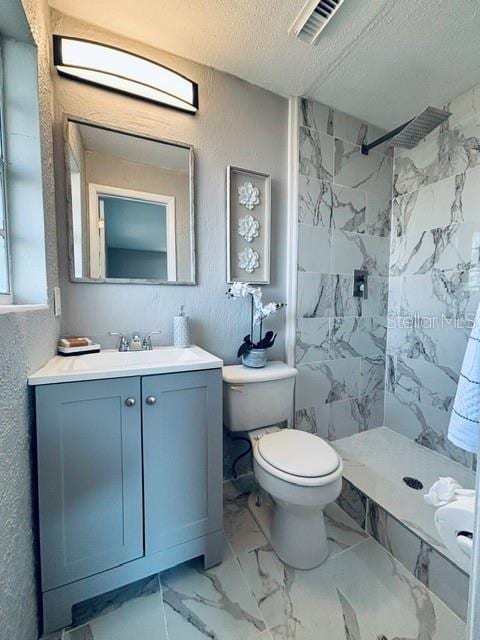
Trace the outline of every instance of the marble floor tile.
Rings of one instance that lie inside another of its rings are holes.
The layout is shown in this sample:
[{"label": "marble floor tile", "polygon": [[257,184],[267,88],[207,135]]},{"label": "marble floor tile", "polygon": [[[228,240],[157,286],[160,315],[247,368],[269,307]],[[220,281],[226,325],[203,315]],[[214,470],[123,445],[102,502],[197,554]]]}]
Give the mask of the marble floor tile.
[{"label": "marble floor tile", "polygon": [[373,540],[367,540],[339,554],[332,556],[322,566],[310,571],[297,571],[282,564],[268,545],[241,556],[240,563],[275,640],[361,640],[411,638],[426,640],[463,640],[465,631],[463,623],[447,609],[445,605],[422,585]]},{"label": "marble floor tile", "polygon": [[73,623],[75,627],[83,625],[91,620],[117,610],[127,602],[134,599],[156,593],[160,592],[160,583],[157,573],[147,578],[132,583],[120,588],[85,601],[73,606]]},{"label": "marble floor tile", "polygon": [[268,542],[256,523],[247,506],[248,497],[250,492],[241,493],[233,497],[229,497],[229,493],[228,488],[224,493],[224,531],[235,553],[242,551],[249,551],[267,543]]},{"label": "marble floor tile", "polygon": [[206,571],[200,561],[192,561],[161,573],[161,580],[169,640],[203,640],[210,638],[217,640],[254,640],[259,634],[267,629],[263,617],[241,572],[237,561],[228,543],[226,543],[223,563]]},{"label": "marble floor tile", "polygon": [[99,617],[85,625],[64,633],[63,640],[171,640],[167,634],[164,606],[161,591],[147,596],[136,598],[127,602],[115,611]]}]

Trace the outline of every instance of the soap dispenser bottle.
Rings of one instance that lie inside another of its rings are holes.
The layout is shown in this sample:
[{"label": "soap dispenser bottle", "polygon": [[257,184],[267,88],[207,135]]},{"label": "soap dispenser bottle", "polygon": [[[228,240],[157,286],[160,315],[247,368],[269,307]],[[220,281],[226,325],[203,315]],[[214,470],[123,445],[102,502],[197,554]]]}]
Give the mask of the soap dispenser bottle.
[{"label": "soap dispenser bottle", "polygon": [[174,345],[175,347],[184,348],[190,346],[190,336],[189,319],[184,313],[184,306],[182,305],[180,309],[180,313],[173,318],[173,329]]}]

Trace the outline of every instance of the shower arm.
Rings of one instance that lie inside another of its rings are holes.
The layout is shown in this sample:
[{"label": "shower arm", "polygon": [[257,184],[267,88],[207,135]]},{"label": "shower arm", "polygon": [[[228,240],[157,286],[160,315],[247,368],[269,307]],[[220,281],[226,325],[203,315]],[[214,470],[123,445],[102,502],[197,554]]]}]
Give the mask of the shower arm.
[{"label": "shower arm", "polygon": [[389,140],[397,135],[411,123],[415,118],[413,118],[408,121],[402,125],[378,138],[369,144],[361,144],[361,153],[364,155],[368,155],[370,150],[376,147],[384,142]]}]

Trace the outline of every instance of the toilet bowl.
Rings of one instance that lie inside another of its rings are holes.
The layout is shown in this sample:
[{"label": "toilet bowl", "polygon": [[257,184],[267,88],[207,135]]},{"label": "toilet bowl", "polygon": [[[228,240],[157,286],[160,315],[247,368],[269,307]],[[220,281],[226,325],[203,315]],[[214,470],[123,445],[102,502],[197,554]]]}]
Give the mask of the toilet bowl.
[{"label": "toilet bowl", "polygon": [[226,428],[232,431],[247,431],[252,443],[254,471],[258,484],[268,497],[253,495],[249,501],[249,508],[280,559],[288,565],[298,569],[312,569],[326,560],[329,551],[323,511],[326,505],[335,500],[341,493],[343,464],[340,457],[329,444],[317,436],[290,428],[263,428],[276,422],[288,421],[293,407],[293,393],[296,370],[280,362],[271,362],[262,371],[250,370],[242,366],[224,367],[224,411]]}]

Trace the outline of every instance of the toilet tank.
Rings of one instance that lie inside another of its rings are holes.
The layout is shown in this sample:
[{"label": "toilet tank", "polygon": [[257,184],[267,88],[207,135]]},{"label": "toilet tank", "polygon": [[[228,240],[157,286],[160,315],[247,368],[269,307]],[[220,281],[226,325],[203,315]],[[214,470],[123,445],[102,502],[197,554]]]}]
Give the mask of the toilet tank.
[{"label": "toilet tank", "polygon": [[224,421],[225,427],[231,431],[248,431],[291,420],[293,410],[294,388],[296,369],[278,361],[267,362],[266,367],[259,369],[249,368],[242,365],[227,366],[223,368],[223,391]]}]

